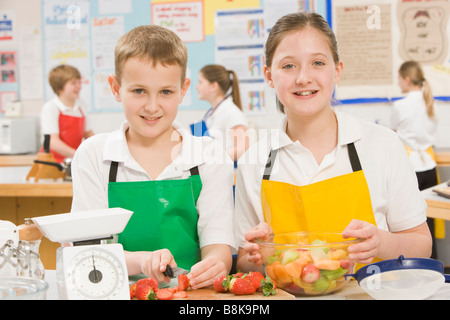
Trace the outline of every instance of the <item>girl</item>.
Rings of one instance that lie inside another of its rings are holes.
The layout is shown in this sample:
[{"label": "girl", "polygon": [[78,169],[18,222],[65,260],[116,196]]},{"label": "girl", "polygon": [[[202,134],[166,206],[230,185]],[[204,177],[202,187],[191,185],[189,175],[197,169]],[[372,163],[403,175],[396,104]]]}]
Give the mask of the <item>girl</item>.
[{"label": "girl", "polygon": [[[438,178],[434,152],[433,148],[437,127],[437,120],[434,113],[434,101],[430,85],[424,76],[423,70],[418,62],[414,61],[408,61],[403,63],[399,69],[399,83],[402,93],[406,93],[406,97],[393,103],[391,118],[391,126],[398,134],[400,139],[406,147],[407,151],[418,180],[419,190],[423,190],[429,188],[438,184]],[[427,221],[434,239],[434,219],[428,219]],[[434,244],[431,257],[436,258],[436,249]]]},{"label": "girl", "polygon": [[349,247],[350,259],[360,263],[369,263],[376,257],[383,259],[396,258],[401,254],[408,256],[430,257],[431,239],[426,222],[426,204],[417,187],[415,177],[404,148],[393,131],[338,112],[330,106],[334,87],[341,78],[343,63],[339,58],[336,39],[327,22],[319,14],[302,12],[283,16],[273,27],[266,43],[266,56],[265,77],[269,86],[274,88],[280,108],[285,114],[283,125],[278,134],[270,133],[267,137],[252,145],[239,161],[236,190],[236,203],[235,224],[239,248],[237,268],[245,272],[261,264],[261,256],[254,238],[265,238],[270,232],[279,233],[295,231],[305,231],[342,232],[344,237],[363,238],[363,242]]},{"label": "girl", "polygon": [[248,139],[246,135],[248,124],[245,116],[242,110],[239,87],[239,82],[235,72],[220,65],[207,65],[200,70],[197,88],[199,99],[208,101],[212,107],[208,110],[203,119],[205,123],[209,135],[219,141],[223,144],[228,155],[235,161],[245,152],[248,147]]}]

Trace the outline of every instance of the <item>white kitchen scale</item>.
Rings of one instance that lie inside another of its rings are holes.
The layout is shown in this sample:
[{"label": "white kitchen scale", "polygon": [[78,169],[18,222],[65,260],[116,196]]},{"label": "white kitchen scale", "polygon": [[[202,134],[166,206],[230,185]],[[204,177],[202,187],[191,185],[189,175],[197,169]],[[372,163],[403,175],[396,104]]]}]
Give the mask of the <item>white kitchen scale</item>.
[{"label": "white kitchen scale", "polygon": [[123,248],[121,244],[110,241],[116,235],[122,232],[133,212],[120,208],[106,209],[60,214],[31,218],[46,238],[54,242],[60,242],[62,246],[57,249],[56,274],[59,298],[71,300],[95,300],[106,299],[117,300],[130,299],[128,277]]}]

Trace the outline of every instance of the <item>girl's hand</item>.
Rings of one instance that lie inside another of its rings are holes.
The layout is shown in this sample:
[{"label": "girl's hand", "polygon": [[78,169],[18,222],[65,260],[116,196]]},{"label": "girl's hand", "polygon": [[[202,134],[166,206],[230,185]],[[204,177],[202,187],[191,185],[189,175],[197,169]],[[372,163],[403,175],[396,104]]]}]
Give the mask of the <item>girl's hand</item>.
[{"label": "girl's hand", "polygon": [[192,289],[196,289],[214,284],[214,282],[218,277],[227,275],[228,271],[226,265],[221,259],[214,255],[210,255],[194,265],[191,269],[189,274],[187,275],[190,280],[190,285]]},{"label": "girl's hand", "polygon": [[148,252],[142,256],[140,263],[142,273],[148,276],[146,277],[155,278],[159,282],[169,282],[170,278],[165,276],[163,273],[165,271],[168,264],[173,267],[177,266],[173,257],[171,253],[168,249],[163,249],[150,252]]},{"label": "girl's hand", "polygon": [[364,239],[365,241],[348,247],[349,257],[352,261],[353,260],[358,263],[365,264],[371,263],[374,258],[378,255],[381,241],[379,230],[376,226],[367,222],[354,219],[356,220],[352,220],[342,233],[343,238],[355,238]]},{"label": "girl's hand", "polygon": [[247,242],[244,245],[243,249],[247,256],[249,262],[254,264],[257,266],[261,266],[261,255],[259,251],[260,249],[258,244],[253,241],[258,238],[261,239],[266,239],[272,232],[271,228],[266,222],[262,222],[255,227],[248,230],[245,234],[245,238]]}]

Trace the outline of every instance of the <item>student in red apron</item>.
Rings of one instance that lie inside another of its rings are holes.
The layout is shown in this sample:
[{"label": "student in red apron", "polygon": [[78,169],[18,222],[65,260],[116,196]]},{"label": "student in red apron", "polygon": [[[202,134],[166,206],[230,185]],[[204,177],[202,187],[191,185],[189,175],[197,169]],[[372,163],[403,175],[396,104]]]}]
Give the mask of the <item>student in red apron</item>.
[{"label": "student in red apron", "polygon": [[272,29],[266,44],[266,60],[265,75],[268,85],[275,89],[278,104],[285,117],[280,131],[273,130],[263,139],[249,148],[239,161],[236,190],[235,226],[239,248],[237,268],[244,271],[252,270],[262,263],[258,245],[252,240],[265,237],[271,232],[280,233],[293,231],[342,232],[344,237],[363,238],[363,242],[349,247],[350,258],[358,263],[369,263],[376,259],[397,258],[401,253],[405,256],[429,257],[431,250],[431,238],[426,222],[426,205],[418,189],[414,174],[409,165],[407,155],[399,140],[391,130],[335,111],[330,105],[335,84],[339,83],[343,70],[343,62],[339,59],[335,37],[327,22],[318,14],[302,12],[283,16]]},{"label": "student in red apron", "polygon": [[81,76],[78,70],[74,67],[67,65],[61,65],[52,69],[49,74],[49,82],[53,90],[57,96],[45,104],[41,112],[41,133],[50,135],[50,151],[54,156],[55,160],[60,163],[66,158],[72,158],[76,150],[83,140],[90,137],[94,134],[87,124],[85,111],[82,102],[79,98],[79,93],[81,89]]},{"label": "student in red apron", "polygon": [[116,49],[116,73],[108,78],[114,98],[122,104],[126,120],[119,130],[95,136],[85,141],[78,149],[72,163],[72,174],[74,194],[71,212],[117,206],[134,212],[118,240],[123,246],[129,275],[143,274],[161,281],[170,281],[163,273],[168,264],[190,270],[189,276],[192,289],[212,285],[216,278],[229,272],[232,264],[231,247],[234,247],[232,186],[233,182],[233,163],[225,154],[219,143],[208,137],[194,137],[175,120],[178,108],[190,84],[190,79],[186,78],[187,49],[177,35],[168,29],[153,25],[148,25],[134,28],[119,39]]}]

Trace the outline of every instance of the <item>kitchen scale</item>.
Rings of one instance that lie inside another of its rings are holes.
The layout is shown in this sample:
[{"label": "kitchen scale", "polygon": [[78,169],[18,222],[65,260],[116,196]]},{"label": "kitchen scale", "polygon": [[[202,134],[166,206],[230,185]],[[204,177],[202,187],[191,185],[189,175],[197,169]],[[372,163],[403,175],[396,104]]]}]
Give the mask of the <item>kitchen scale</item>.
[{"label": "kitchen scale", "polygon": [[60,299],[77,300],[91,300],[110,299],[115,300],[130,299],[128,277],[123,248],[121,244],[111,241],[115,236],[123,231],[133,212],[120,208],[105,209],[53,215],[31,218],[46,238],[54,242],[60,242],[62,246],[57,249],[56,270],[58,293]]}]

